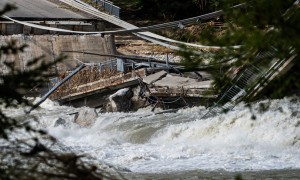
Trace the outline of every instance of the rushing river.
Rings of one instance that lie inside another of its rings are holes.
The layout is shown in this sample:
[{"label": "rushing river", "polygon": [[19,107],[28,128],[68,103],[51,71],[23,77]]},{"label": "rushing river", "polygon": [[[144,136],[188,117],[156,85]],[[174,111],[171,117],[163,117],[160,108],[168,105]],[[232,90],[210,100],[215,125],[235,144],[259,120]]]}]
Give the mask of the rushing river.
[{"label": "rushing river", "polygon": [[[37,127],[47,129],[50,134],[54,136],[66,147],[79,154],[87,155],[96,161],[103,162],[138,173],[176,172],[194,170],[215,171],[219,170],[230,171],[254,171],[261,170],[294,169],[300,168],[300,100],[296,98],[287,98],[279,100],[263,101],[253,103],[250,108],[241,103],[229,113],[206,119],[199,119],[207,110],[203,107],[196,107],[180,110],[180,112],[155,115],[148,109],[144,109],[131,113],[100,113],[93,127],[81,127],[73,122],[73,115],[67,115],[81,110],[70,107],[60,106],[48,100],[42,104],[38,110],[33,111],[33,115],[37,116],[40,122]],[[58,118],[66,119],[66,126],[53,126]],[[10,110],[9,113],[22,114],[22,110]]]}]

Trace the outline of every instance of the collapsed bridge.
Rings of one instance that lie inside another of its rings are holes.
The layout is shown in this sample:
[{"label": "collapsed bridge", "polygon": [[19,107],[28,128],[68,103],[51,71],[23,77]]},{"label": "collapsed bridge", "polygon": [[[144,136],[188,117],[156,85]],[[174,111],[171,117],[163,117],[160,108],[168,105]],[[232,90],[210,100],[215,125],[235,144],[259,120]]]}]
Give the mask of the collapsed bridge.
[{"label": "collapsed bridge", "polygon": [[[129,60],[120,58],[115,60],[104,61],[95,68],[95,61],[93,65],[82,62],[81,64],[91,69],[92,67],[97,69],[90,72],[100,72],[100,77],[97,78],[90,82],[85,81],[85,84],[77,84],[77,86],[71,86],[67,93],[60,90],[56,91],[52,90],[54,98],[62,101],[69,102],[78,100],[78,97],[84,97],[85,104],[89,95],[101,92],[108,89],[113,90],[135,85],[147,76],[145,69],[137,68],[136,62],[128,62],[126,61]],[[84,31],[65,30],[58,28],[44,28],[44,30],[56,31],[59,32],[87,34],[98,34],[102,37],[106,35],[126,33],[130,32],[142,38],[165,47],[176,50],[180,49],[177,45],[184,45],[209,50],[214,50],[224,48],[217,46],[207,46],[182,42],[174,40],[149,32],[144,31],[163,29],[173,27],[181,27],[187,24],[194,23],[199,21],[217,17],[221,15],[223,11],[218,11],[208,14],[188,19],[140,28],[114,17],[101,12],[94,8],[80,1],[66,0],[59,0],[68,5],[92,16],[98,19],[102,19],[126,29],[125,30],[105,31],[84,32]],[[269,81],[279,72],[284,71],[290,67],[295,56],[293,53],[290,58],[277,60],[275,59],[269,63],[269,68],[263,69],[258,68],[257,64],[253,64],[253,66],[245,67],[236,73],[231,83],[219,96],[216,102],[209,112],[204,117],[204,118],[233,108],[236,103],[248,97],[253,96]],[[155,69],[158,66],[162,67],[167,70],[173,69],[179,71],[180,67],[170,66],[167,61],[165,66],[155,64],[157,65],[154,67],[150,66],[152,62],[148,61],[147,64],[148,68]],[[4,15],[4,18],[14,21],[14,22],[35,28],[43,29],[43,27],[19,21]],[[102,69],[105,63],[109,66],[110,77],[107,79],[103,79]],[[156,91],[156,95],[166,93],[170,96],[171,94],[177,94],[173,93],[179,90],[177,85],[177,90],[173,90],[173,92],[166,90]],[[210,88],[210,82],[203,84],[201,92],[202,98],[204,95],[203,90]],[[113,73],[113,67],[117,67],[116,74]],[[157,82],[164,77],[160,77],[154,80]],[[183,87],[188,85],[181,85],[183,92],[186,91]],[[125,68],[130,69],[131,72],[125,72]],[[181,97],[185,93],[177,93]],[[238,48],[241,46],[233,46],[233,48]],[[165,75],[165,73],[161,71],[157,74],[161,73]],[[241,4],[233,8],[242,6]],[[95,104],[92,106],[100,106]],[[84,48],[83,52],[87,50]],[[151,82],[147,84],[154,84]],[[94,100],[94,96],[89,96],[93,98]],[[157,76],[155,73],[153,76]],[[176,81],[174,79],[170,81]]]}]

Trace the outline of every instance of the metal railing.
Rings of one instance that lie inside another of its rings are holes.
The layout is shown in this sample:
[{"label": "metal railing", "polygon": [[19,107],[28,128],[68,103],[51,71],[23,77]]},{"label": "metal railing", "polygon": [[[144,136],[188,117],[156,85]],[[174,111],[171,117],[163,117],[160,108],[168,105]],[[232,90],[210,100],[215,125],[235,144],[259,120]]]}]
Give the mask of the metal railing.
[{"label": "metal railing", "polygon": [[95,2],[96,3],[102,6],[107,13],[108,11],[108,13],[117,17],[120,17],[120,9],[119,7],[114,5],[113,2],[104,0],[94,0]]},{"label": "metal railing", "polygon": [[[59,1],[67,4],[84,12],[94,16],[105,20],[109,22],[125,29],[130,30],[137,29],[138,27],[134,25],[115,17],[99,11],[95,9],[87,7],[83,2],[78,2],[79,0],[73,1],[75,0],[59,0]],[[147,32],[143,32],[133,33],[136,35],[144,39],[159,45],[172,49],[176,50],[180,50],[181,48],[171,44],[175,43],[176,44],[182,44],[187,46],[200,48],[215,49],[219,49],[224,47],[216,46],[208,46],[190,43],[179,41],[162,36],[146,31]],[[200,16],[196,18],[192,18],[188,20],[184,20],[187,21],[199,21],[205,19],[207,19],[220,16],[224,12],[222,11],[217,11],[204,15]],[[151,28],[164,28],[171,26],[175,25],[178,26],[179,22],[180,21],[176,22],[170,22],[173,24],[167,24],[159,25],[159,27],[155,26],[151,26]],[[233,7],[231,8],[237,8],[243,6],[244,6],[244,4],[240,4]],[[181,21],[180,23],[184,25]],[[99,0],[99,2],[101,1],[103,0]],[[235,47],[238,48],[239,46]]]},{"label": "metal railing", "polygon": [[[276,74],[279,70],[286,62],[290,60],[290,61],[294,59],[295,55],[291,54],[293,55],[289,58],[279,59],[273,58],[272,62],[269,64],[268,68],[261,69],[256,66],[250,65],[246,68],[238,72],[237,76],[232,80],[231,84],[228,84],[228,88],[218,97],[216,102],[208,111],[202,118],[203,119],[214,116],[220,113],[226,112],[231,110],[235,107],[237,103],[243,100],[251,97],[262,89],[272,77],[272,76]],[[273,56],[272,53],[261,53],[255,58],[261,60]]]},{"label": "metal railing", "polygon": [[249,66],[249,67],[243,70],[233,79],[232,84],[227,90],[220,95],[217,101],[202,118],[206,118],[211,117],[223,112],[226,112],[234,108],[237,102],[243,97],[247,94],[247,89],[251,83],[258,79],[261,75],[262,74],[260,69],[252,65]]}]

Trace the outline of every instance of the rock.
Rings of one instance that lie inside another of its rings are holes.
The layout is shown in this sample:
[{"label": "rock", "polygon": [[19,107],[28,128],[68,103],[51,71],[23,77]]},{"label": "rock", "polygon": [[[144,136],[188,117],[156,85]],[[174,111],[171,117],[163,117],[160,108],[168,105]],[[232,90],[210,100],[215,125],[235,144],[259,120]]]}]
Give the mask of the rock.
[{"label": "rock", "polygon": [[64,119],[60,118],[58,119],[57,119],[54,125],[54,127],[61,126],[65,126],[66,125],[66,121]]},{"label": "rock", "polygon": [[112,103],[110,102],[108,103],[107,103],[105,108],[106,110],[106,112],[113,112],[113,110]]},{"label": "rock", "polygon": [[129,88],[123,88],[125,89],[121,89],[109,97],[109,99],[110,103],[107,106],[107,111],[118,112],[126,112],[130,111],[132,107],[132,103],[131,99],[133,96],[134,95],[132,90]]},{"label": "rock", "polygon": [[97,117],[98,117],[98,112],[97,114],[96,109],[89,108],[85,107],[86,108],[83,108],[79,111],[78,116],[75,116],[74,121],[75,123],[79,124],[79,125],[84,127],[88,127],[92,126],[95,122]]},{"label": "rock", "polygon": [[147,92],[145,92],[140,88],[142,87],[138,86],[132,89],[134,94],[135,95],[131,98],[132,104],[132,111],[136,111],[141,108],[143,108],[149,105],[148,104],[147,98],[145,98]]}]

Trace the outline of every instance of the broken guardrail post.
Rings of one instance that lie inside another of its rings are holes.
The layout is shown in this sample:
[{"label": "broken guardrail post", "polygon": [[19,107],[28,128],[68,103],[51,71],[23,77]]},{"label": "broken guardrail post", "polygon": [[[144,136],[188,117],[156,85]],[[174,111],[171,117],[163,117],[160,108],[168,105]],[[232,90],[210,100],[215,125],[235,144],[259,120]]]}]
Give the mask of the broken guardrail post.
[{"label": "broken guardrail post", "polygon": [[47,93],[35,104],[32,106],[30,110],[26,111],[24,111],[28,114],[33,110],[35,109],[47,99],[51,94],[55,92],[56,88],[57,89],[72,77],[85,67],[85,66],[86,65],[82,64],[77,68],[60,82],[56,85]]},{"label": "broken guardrail post", "polygon": [[125,66],[124,61],[126,60],[119,58],[117,58],[117,71],[124,73],[125,71]]}]

